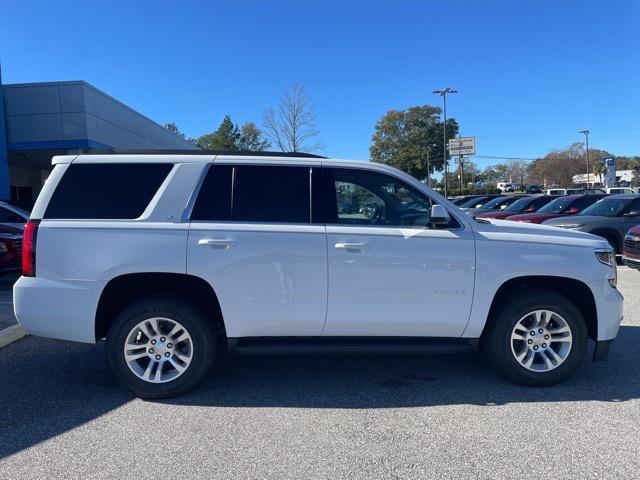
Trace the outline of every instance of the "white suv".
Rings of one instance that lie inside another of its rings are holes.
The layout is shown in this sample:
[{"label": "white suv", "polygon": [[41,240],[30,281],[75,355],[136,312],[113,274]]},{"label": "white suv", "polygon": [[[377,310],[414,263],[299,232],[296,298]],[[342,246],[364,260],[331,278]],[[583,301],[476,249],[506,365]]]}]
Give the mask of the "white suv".
[{"label": "white suv", "polygon": [[501,373],[526,385],[549,385],[564,379],[577,368],[586,353],[588,337],[596,342],[594,359],[604,359],[622,318],[622,297],[617,290],[614,252],[605,240],[589,234],[518,222],[472,220],[439,194],[398,170],[377,163],[332,160],[308,155],[220,155],[190,152],[178,154],[100,154],[55,157],[53,170],[38,199],[25,232],[23,274],[14,287],[15,314],[24,328],[34,335],[91,343],[106,337],[106,360],[117,379],[141,398],[159,398],[184,393],[203,378],[221,348],[247,354],[334,352],[460,352],[480,349]]}]

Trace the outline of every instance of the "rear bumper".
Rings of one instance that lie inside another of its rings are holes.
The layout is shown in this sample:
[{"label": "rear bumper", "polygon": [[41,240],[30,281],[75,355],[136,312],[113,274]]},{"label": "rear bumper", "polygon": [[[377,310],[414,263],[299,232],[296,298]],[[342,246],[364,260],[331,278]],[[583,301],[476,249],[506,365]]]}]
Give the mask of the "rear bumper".
[{"label": "rear bumper", "polygon": [[24,329],[32,335],[58,339],[91,343],[95,343],[95,317],[99,293],[101,289],[98,281],[61,281],[45,279],[37,277],[20,277],[13,287],[14,309],[17,320]]}]

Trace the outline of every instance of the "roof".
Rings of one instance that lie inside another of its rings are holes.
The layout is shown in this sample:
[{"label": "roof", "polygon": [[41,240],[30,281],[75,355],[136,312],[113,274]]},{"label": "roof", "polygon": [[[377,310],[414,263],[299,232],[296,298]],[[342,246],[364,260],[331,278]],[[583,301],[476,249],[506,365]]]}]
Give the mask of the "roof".
[{"label": "roof", "polygon": [[144,154],[149,155],[208,155],[240,156],[261,157],[312,158],[325,159],[326,157],[308,153],[294,152],[255,151],[212,150],[180,150],[158,149],[94,149],[83,152],[84,155],[140,155]]}]

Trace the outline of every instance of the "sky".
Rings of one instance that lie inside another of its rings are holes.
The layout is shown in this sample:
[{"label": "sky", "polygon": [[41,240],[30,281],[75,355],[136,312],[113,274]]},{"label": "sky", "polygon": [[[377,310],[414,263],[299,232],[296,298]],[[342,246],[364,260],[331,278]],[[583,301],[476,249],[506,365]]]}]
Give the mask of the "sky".
[{"label": "sky", "polygon": [[333,1],[236,0],[232,1],[112,1],[0,0],[0,60],[4,83],[85,80],[161,124],[174,121],[187,136],[195,137],[216,129],[226,113],[237,123],[252,121],[261,125],[264,108],[273,107],[291,82],[303,84],[313,101],[324,155],[340,158],[368,159],[375,123],[387,110],[427,104],[441,106],[441,99],[431,91],[449,86],[460,92],[448,99],[448,116],[458,120],[462,135],[477,137],[477,164],[481,167],[509,158],[536,158],[584,139],[581,130],[590,129],[590,146],[619,155],[640,155],[640,1],[541,0]]}]

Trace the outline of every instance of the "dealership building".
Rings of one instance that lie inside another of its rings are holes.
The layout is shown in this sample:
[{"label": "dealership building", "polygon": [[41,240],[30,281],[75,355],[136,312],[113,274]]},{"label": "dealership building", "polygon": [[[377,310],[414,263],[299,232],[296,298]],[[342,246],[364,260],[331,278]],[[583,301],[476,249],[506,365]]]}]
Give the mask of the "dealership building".
[{"label": "dealership building", "polygon": [[38,83],[3,84],[0,76],[0,199],[27,204],[36,198],[51,169],[51,159],[54,155],[80,153],[95,149],[198,149],[195,145],[172,133],[147,117],[84,81],[73,81]]}]

